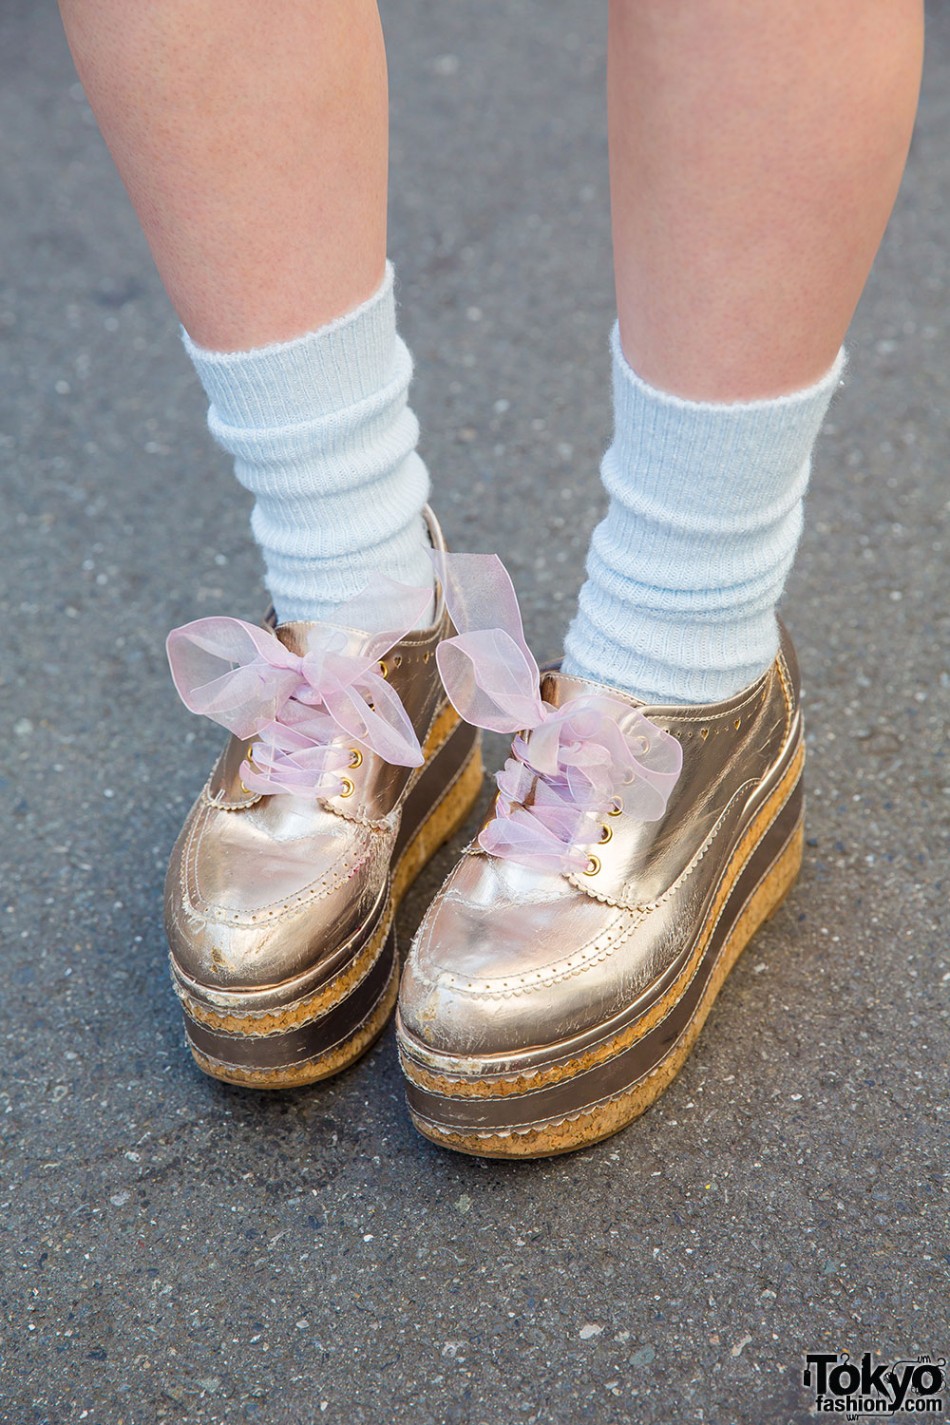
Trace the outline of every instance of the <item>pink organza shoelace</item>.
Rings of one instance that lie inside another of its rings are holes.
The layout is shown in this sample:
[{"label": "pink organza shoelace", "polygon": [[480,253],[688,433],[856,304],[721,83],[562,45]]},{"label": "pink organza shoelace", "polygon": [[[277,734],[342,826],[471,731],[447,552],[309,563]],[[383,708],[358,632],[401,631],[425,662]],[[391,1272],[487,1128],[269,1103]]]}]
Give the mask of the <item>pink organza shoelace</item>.
[{"label": "pink organza shoelace", "polygon": [[167,638],[168,659],[176,689],[189,710],[208,717],[242,739],[255,739],[240,772],[247,789],[265,794],[332,795],[343,789],[345,768],[351,766],[354,747],[375,753],[390,764],[416,767],[424,761],[419,741],[398,695],[378,670],[378,662],[418,623],[431,603],[431,589],[413,589],[386,579],[405,627],[365,637],[358,652],[346,651],[359,624],[362,595],[335,608],[331,620],[309,627],[305,654],[294,654],[269,630],[230,617],[206,617],[173,630]]},{"label": "pink organza shoelace", "polygon": [[661,818],[682,766],[682,749],[679,742],[621,699],[599,692],[579,694],[557,708],[541,700],[539,668],[526,644],[517,599],[510,577],[497,556],[432,554],[458,636],[442,641],[437,651],[438,666],[450,700],[465,720],[483,729],[515,736],[510,756],[496,778],[498,790],[494,816],[477,838],[484,851],[544,870],[565,873],[584,871],[590,863],[590,845],[600,839],[604,818],[621,798],[625,813],[645,822]]}]

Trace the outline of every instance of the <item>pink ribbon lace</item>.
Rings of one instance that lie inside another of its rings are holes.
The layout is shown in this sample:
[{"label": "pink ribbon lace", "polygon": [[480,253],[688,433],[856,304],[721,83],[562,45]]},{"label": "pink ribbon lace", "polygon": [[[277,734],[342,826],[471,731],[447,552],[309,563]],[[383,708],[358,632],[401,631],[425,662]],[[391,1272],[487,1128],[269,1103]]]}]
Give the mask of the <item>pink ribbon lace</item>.
[{"label": "pink ribbon lace", "polygon": [[391,764],[414,767],[424,761],[419,741],[398,695],[378,670],[378,662],[424,617],[432,598],[430,589],[411,589],[386,579],[405,627],[365,637],[358,652],[349,651],[363,596],[337,606],[331,619],[308,628],[306,653],[299,655],[287,648],[271,631],[230,617],[208,617],[173,630],[167,638],[167,654],[176,689],[189,710],[208,717],[242,739],[254,739],[240,772],[247,789],[265,794],[334,795],[343,788],[345,768],[351,765],[354,747],[375,753]]},{"label": "pink ribbon lace", "polygon": [[438,667],[449,698],[463,719],[486,730],[515,735],[510,756],[496,778],[498,789],[494,817],[477,838],[484,851],[544,870],[566,873],[586,870],[590,862],[590,846],[601,838],[604,818],[621,798],[625,812],[644,822],[661,818],[683,763],[680,743],[625,702],[607,693],[582,693],[556,708],[541,699],[539,668],[525,642],[518,601],[510,578],[497,556],[432,554],[458,636],[442,641],[437,650]]}]

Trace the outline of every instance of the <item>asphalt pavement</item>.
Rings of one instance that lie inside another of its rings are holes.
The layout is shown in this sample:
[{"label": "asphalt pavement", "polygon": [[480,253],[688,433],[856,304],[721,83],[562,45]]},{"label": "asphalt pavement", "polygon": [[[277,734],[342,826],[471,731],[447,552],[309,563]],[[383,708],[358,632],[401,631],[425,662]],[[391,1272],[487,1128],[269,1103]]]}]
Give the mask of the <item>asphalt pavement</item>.
[{"label": "asphalt pavement", "polygon": [[[245,497],[205,431],[203,402],[141,235],[77,83],[52,0],[5,0],[0,11],[0,842],[3,940],[0,974],[0,1420],[6,1425],[258,1425],[559,1425],[691,1421],[777,1425],[810,1419],[804,1354],[871,1351],[885,1361],[950,1354],[947,1211],[950,600],[947,592],[950,442],[950,6],[932,6],[925,95],[903,193],[850,340],[850,370],[817,453],[805,541],[784,604],[804,664],[809,732],[807,859],[799,887],[738,963],[685,1071],[652,1111],[618,1138],[576,1156],[513,1166],[448,1156],[415,1135],[405,1111],[391,1030],[356,1069],[314,1090],[260,1097],[209,1081],[192,1067],[166,971],[160,893],[167,853],[220,741],[176,702],[162,648],[169,627],[212,612],[258,618],[264,601]],[[602,499],[596,466],[609,434],[607,333],[613,316],[603,98],[605,8],[585,0],[392,0],[384,5],[393,87],[392,252],[437,506],[455,548],[499,551],[514,575],[538,656],[556,656]],[[448,847],[415,888],[401,919],[404,942],[452,860]]]}]

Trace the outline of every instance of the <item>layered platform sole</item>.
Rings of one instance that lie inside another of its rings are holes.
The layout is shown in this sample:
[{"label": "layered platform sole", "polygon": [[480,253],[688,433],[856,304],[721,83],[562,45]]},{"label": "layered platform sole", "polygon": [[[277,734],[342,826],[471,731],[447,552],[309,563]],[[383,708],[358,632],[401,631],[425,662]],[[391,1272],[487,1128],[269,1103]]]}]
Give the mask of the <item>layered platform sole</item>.
[{"label": "layered platform sole", "polygon": [[172,979],[183,1009],[187,1039],[196,1063],[205,1073],[231,1084],[258,1089],[288,1089],[310,1084],[341,1072],[362,1056],[385,1028],[397,1001],[399,966],[393,924],[400,902],[423,867],[464,822],[479,795],[484,777],[479,734],[447,706],[427,738],[425,767],[406,800],[388,882],[373,915],[352,941],[336,950],[316,971],[278,988],[266,990],[266,1007],[256,1007],[256,992],[213,993],[189,980],[172,959]]},{"label": "layered platform sole", "polygon": [[489,1059],[440,1054],[414,1039],[397,1020],[397,1035],[411,1118],[421,1133],[439,1145],[468,1154],[494,1158],[537,1158],[573,1151],[609,1137],[639,1117],[673,1081],[691,1051],[726,977],[759,927],[778,909],[799,875],[803,848],[803,744],[799,741],[777,783],[740,836],[685,951],[648,993],[610,1021],[572,1040]]}]

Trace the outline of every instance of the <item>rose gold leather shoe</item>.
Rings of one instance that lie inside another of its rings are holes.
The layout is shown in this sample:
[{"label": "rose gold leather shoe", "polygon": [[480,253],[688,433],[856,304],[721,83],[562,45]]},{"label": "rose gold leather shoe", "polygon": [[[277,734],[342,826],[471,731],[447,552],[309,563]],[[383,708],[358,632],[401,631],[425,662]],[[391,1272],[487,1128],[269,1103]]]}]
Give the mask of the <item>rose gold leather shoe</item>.
[{"label": "rose gold leather shoe", "polygon": [[802,726],[795,655],[785,630],[773,667],[742,693],[712,706],[643,707],[615,690],[553,672],[540,682],[507,593],[506,613],[487,634],[490,578],[449,555],[449,604],[463,636],[443,646],[439,661],[452,698],[467,717],[496,731],[520,727],[490,817],[432,904],[409,955],[400,995],[397,1035],[412,1119],[423,1134],[443,1146],[488,1157],[543,1157],[593,1144],[629,1124],[659,1096],[683,1065],[731,967],[758,927],[777,909],[797,877],[802,856]]},{"label": "rose gold leather shoe", "polygon": [[[403,606],[402,628],[376,637],[358,631],[358,600],[340,608],[333,624],[291,623],[270,631],[229,619],[203,619],[170,635],[169,656],[177,686],[188,706],[221,722],[233,733],[173,848],[166,884],[166,920],[173,982],[182,1004],[188,1041],[198,1066],[218,1079],[253,1088],[288,1088],[326,1078],[353,1063],[383,1030],[396,1001],[398,970],[392,926],[397,904],[418,872],[464,819],[481,789],[482,771],[478,731],[462,722],[442,691],[434,655],[440,640],[454,632],[440,592],[431,628],[410,633],[431,603],[431,593],[392,585],[394,612]],[[438,527],[430,517],[433,546],[443,548]]]}]

